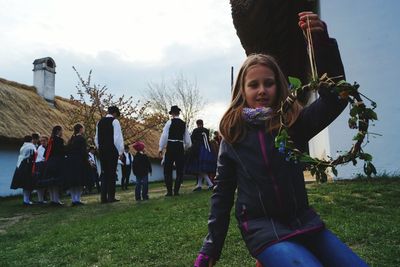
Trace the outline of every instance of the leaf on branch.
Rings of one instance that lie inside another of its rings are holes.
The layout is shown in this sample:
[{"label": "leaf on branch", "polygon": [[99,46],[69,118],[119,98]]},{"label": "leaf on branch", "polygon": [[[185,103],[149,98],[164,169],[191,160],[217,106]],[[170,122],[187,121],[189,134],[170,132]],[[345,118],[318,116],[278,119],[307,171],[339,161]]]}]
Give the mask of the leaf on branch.
[{"label": "leaf on branch", "polygon": [[361,111],[359,107],[360,106],[353,105],[350,111],[350,116],[353,117],[357,116],[360,112]]},{"label": "leaf on branch", "polygon": [[359,141],[363,139],[365,135],[366,134],[361,133],[363,132],[358,132],[353,138],[354,141]]},{"label": "leaf on branch", "polygon": [[372,155],[371,155],[367,153],[360,153],[359,158],[365,161],[372,161],[373,158]]},{"label": "leaf on branch", "polygon": [[296,89],[300,88],[302,84],[300,79],[299,79],[295,77],[289,76],[288,78],[289,82],[292,86],[292,89],[296,90]]},{"label": "leaf on branch", "polygon": [[371,109],[370,108],[366,108],[365,111],[365,115],[367,119],[374,120],[378,120],[376,112],[375,112]]}]

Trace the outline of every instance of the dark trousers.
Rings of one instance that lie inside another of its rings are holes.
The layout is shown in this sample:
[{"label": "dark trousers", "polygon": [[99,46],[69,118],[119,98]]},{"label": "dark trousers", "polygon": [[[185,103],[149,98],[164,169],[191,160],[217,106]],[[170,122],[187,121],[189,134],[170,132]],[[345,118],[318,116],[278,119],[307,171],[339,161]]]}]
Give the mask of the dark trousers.
[{"label": "dark trousers", "polygon": [[164,173],[165,183],[168,193],[171,194],[172,192],[172,187],[173,181],[172,177],[173,171],[173,166],[175,162],[176,172],[177,173],[174,188],[174,194],[178,194],[183,179],[184,157],[184,148],[182,142],[168,142],[165,156],[164,165]]},{"label": "dark trousers", "polygon": [[149,198],[148,195],[148,177],[147,175],[145,176],[136,176],[136,182],[135,195],[135,199],[138,200],[146,200]]},{"label": "dark trousers", "polygon": [[89,171],[90,177],[90,181],[87,188],[90,194],[94,186],[96,186],[97,192],[99,193],[101,192],[99,176],[98,177],[97,169],[92,167],[91,166]]},{"label": "dark trousers", "polygon": [[130,167],[133,165],[124,165],[126,166],[122,166],[122,171],[121,188],[126,190],[129,184],[129,180],[132,168]]},{"label": "dark trousers", "polygon": [[103,150],[105,151],[99,150],[99,155],[101,166],[102,173],[101,178],[101,202],[104,203],[113,201],[115,198],[116,174],[118,159],[118,151],[114,148],[115,149]]}]

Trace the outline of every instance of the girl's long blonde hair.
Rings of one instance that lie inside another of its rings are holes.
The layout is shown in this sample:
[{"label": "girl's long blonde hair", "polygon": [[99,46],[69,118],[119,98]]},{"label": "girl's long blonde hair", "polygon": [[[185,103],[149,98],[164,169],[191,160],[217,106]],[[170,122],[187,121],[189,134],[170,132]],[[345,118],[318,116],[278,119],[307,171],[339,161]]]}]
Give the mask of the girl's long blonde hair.
[{"label": "girl's long blonde hair", "polygon": [[[233,89],[231,103],[228,109],[223,116],[219,126],[220,132],[226,142],[233,144],[240,141],[246,134],[247,129],[245,120],[243,118],[243,108],[248,106],[245,97],[245,80],[248,70],[255,65],[262,65],[272,70],[275,75],[275,81],[277,89],[276,95],[277,99],[272,107],[274,116],[266,122],[266,130],[271,131],[279,129],[280,123],[278,111],[282,102],[287,98],[289,93],[288,84],[286,79],[274,58],[268,55],[260,54],[250,54],[247,58],[240,69]],[[300,104],[296,101],[292,106],[285,116],[286,122],[288,125],[292,125],[297,118],[301,108]]]}]

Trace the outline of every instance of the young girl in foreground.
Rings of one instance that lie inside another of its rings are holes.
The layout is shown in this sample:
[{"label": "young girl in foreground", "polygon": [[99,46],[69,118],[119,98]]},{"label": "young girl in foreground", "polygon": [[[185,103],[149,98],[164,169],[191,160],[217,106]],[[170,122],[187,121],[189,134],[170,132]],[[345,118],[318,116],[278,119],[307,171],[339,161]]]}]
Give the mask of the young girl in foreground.
[{"label": "young girl in foreground", "polygon": [[[235,192],[237,188],[236,215],[242,236],[250,253],[265,267],[278,266],[308,266],[368,266],[332,233],[327,229],[317,213],[309,205],[304,180],[302,164],[286,159],[287,155],[282,154],[274,147],[274,138],[280,125],[277,110],[288,95],[288,85],[284,76],[273,58],[262,54],[255,54],[248,57],[239,72],[234,89],[230,106],[220,122],[220,131],[223,138],[220,149],[217,170],[216,187],[211,198],[211,210],[208,222],[209,233],[206,238],[194,266],[213,266],[220,256],[229,225],[231,207],[233,206]],[[297,148],[304,152],[309,140],[332,122],[346,107],[347,101],[340,98],[326,89],[320,89],[320,98],[304,109],[296,102],[287,115],[290,127],[289,133]]]}]

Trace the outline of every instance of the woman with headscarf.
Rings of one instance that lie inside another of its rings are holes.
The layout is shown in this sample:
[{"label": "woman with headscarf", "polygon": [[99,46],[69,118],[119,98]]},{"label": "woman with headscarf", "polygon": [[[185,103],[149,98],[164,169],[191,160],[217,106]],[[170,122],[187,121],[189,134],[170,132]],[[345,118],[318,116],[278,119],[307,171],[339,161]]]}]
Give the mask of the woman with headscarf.
[{"label": "woman with headscarf", "polygon": [[20,147],[20,152],[17,163],[16,170],[15,170],[10,189],[16,189],[23,188],[23,205],[32,205],[32,202],[30,200],[30,195],[34,185],[32,173],[32,168],[34,160],[36,149],[35,145],[32,142],[32,136],[24,136],[24,142],[21,148]]}]

